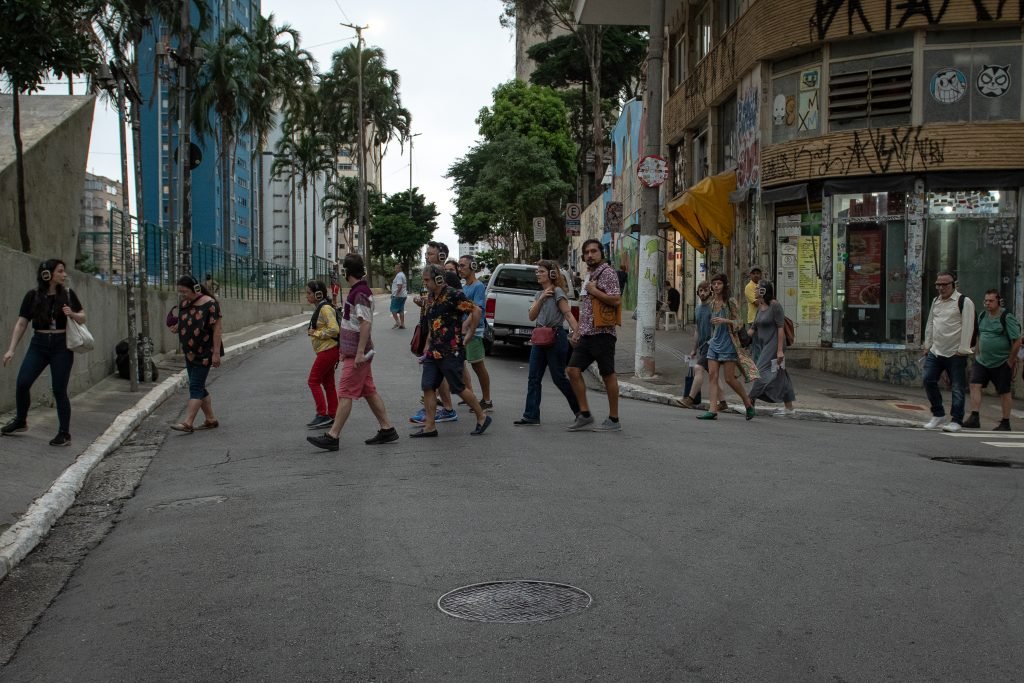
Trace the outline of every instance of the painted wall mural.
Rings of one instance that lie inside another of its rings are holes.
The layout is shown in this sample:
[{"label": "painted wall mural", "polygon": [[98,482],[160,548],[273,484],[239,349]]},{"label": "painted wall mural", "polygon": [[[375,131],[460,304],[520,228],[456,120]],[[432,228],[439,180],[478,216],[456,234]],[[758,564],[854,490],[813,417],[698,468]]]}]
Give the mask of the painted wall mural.
[{"label": "painted wall mural", "polygon": [[[736,139],[734,147],[737,151],[737,189],[755,188],[759,186],[761,177],[760,162],[760,111],[761,85],[760,70],[756,67],[752,72],[742,79],[737,98],[737,108]],[[795,120],[795,100],[792,107],[792,114]],[[786,102],[787,117],[791,106]]]}]

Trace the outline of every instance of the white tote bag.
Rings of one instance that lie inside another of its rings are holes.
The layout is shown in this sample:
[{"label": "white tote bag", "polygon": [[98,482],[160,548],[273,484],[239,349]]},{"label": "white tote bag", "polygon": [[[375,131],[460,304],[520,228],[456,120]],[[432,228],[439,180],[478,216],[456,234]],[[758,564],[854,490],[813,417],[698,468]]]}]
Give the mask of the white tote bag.
[{"label": "white tote bag", "polygon": [[78,323],[68,316],[66,330],[66,344],[68,349],[78,353],[84,353],[90,351],[94,348],[94,340],[93,336],[84,324]]}]

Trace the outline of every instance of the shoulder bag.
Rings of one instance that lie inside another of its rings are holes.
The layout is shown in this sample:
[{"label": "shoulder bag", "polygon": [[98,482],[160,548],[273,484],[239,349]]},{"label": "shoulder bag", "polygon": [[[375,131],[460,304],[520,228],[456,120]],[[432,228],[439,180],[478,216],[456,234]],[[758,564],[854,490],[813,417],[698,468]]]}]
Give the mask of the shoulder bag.
[{"label": "shoulder bag", "polygon": [[530,341],[531,345],[543,348],[554,345],[556,337],[556,332],[554,328],[546,326],[537,326],[532,330]]},{"label": "shoulder bag", "polygon": [[77,353],[84,353],[90,351],[94,348],[94,338],[85,325],[77,322],[68,316],[66,328],[66,344],[68,349]]}]

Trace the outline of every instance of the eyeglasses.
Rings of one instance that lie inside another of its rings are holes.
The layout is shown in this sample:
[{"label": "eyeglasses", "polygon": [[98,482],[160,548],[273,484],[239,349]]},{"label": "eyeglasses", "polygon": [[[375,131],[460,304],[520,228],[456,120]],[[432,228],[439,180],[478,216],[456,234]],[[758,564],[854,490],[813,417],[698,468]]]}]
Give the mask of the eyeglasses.
[{"label": "eyeglasses", "polygon": [[942,288],[953,285],[953,282],[936,282],[935,285],[936,288]]}]

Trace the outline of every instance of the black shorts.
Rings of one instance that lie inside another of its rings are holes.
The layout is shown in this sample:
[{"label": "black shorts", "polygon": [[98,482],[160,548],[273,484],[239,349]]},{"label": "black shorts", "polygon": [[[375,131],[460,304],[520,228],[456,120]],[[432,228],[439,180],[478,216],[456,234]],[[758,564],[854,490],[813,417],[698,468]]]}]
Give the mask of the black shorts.
[{"label": "black shorts", "polygon": [[568,366],[584,370],[596,361],[600,375],[606,377],[615,373],[614,365],[616,336],[605,333],[581,336],[579,341],[573,350]]},{"label": "black shorts", "polygon": [[421,385],[422,391],[433,391],[440,387],[443,381],[447,380],[451,394],[460,394],[466,389],[463,379],[464,357],[461,352],[458,356],[444,356],[441,360],[427,358],[423,363]]},{"label": "black shorts", "polygon": [[980,384],[983,388],[988,386],[990,380],[999,395],[1010,393],[1013,377],[1013,371],[1006,362],[999,366],[992,368],[987,367],[975,361],[971,366],[969,384]]}]

